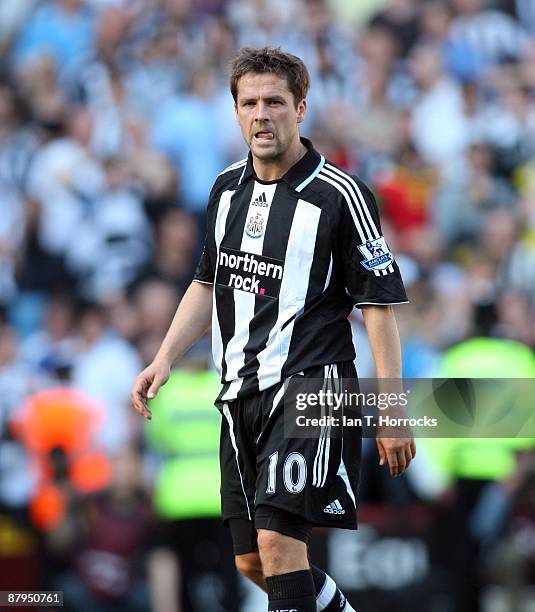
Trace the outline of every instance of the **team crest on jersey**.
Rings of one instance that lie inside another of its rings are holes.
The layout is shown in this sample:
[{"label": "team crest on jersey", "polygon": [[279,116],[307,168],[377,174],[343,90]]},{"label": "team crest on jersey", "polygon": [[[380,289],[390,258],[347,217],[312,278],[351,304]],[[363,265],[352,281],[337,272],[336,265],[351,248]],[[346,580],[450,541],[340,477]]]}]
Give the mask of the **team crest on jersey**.
[{"label": "team crest on jersey", "polygon": [[247,221],[245,230],[247,235],[252,238],[260,238],[264,233],[264,229],[265,221],[263,217],[260,213],[256,213],[251,215]]},{"label": "team crest on jersey", "polygon": [[360,263],[368,270],[381,270],[385,269],[391,265],[393,261],[393,257],[389,250],[384,237],[379,238],[366,241],[367,242],[357,247],[364,257],[363,261]]}]

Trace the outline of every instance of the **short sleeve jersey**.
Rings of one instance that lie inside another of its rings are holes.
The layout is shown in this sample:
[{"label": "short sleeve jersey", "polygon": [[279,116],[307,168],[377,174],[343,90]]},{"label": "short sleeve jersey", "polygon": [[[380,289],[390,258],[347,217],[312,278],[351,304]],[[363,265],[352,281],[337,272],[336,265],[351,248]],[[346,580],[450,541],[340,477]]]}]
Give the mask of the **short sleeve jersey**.
[{"label": "short sleeve jersey", "polygon": [[315,150],[310,142],[302,138],[308,152],[280,179],[275,181],[260,181],[255,175],[251,156],[230,166],[219,175],[211,191],[207,214],[208,231],[203,253],[193,280],[213,285],[214,301],[212,320],[213,356],[224,386],[218,400],[226,401],[256,393],[308,368],[355,359],[355,353],[348,316],[354,306],[399,304],[407,301],[399,269],[382,234],[376,202],[371,192],[364,183],[327,160]]}]

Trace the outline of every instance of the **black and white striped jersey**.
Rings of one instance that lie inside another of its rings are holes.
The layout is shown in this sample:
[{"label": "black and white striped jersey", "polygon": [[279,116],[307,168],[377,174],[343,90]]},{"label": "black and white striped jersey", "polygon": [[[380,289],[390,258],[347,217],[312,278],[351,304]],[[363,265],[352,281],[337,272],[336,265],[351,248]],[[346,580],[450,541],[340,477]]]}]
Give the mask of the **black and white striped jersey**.
[{"label": "black and white striped jersey", "polygon": [[265,182],[255,176],[251,156],[229,167],[219,175],[212,189],[208,206],[208,231],[204,251],[194,277],[196,281],[214,285],[214,305],[212,319],[213,356],[224,386],[218,400],[224,401],[246,396],[268,388],[291,375],[316,366],[352,360],[355,356],[350,325],[347,318],[354,305],[406,303],[407,299],[398,268],[382,235],[374,197],[364,183],[343,171],[319,154],[308,140],[302,139],[308,151],[280,180]]}]

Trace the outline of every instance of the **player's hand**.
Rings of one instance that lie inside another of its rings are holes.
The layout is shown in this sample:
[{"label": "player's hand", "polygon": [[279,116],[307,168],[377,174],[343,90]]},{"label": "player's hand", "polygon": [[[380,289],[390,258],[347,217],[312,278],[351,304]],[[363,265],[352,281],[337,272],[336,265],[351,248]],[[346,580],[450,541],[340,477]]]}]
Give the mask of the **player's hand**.
[{"label": "player's hand", "polygon": [[404,437],[386,437],[387,433],[384,431],[376,437],[376,441],[380,457],[380,466],[388,464],[392,477],[400,476],[409,466],[416,453],[416,446],[412,434],[409,430]]},{"label": "player's hand", "polygon": [[147,405],[147,400],[155,398],[161,386],[165,384],[169,378],[170,374],[170,365],[165,363],[154,361],[141,372],[134,382],[131,392],[131,401],[133,406],[138,413],[150,421],[152,414]]}]

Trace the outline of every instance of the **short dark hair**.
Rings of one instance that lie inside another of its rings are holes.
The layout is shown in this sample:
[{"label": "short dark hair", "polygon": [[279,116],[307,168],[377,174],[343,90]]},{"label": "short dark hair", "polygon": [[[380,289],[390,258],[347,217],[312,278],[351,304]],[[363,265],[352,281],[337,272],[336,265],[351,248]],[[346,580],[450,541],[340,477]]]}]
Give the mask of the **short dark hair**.
[{"label": "short dark hair", "polygon": [[271,73],[287,79],[288,86],[294,98],[295,104],[306,98],[310,85],[310,77],[304,62],[298,57],[284,51],[280,48],[266,47],[260,48],[244,47],[238,51],[237,56],[231,61],[230,89],[235,102],[237,102],[238,81],[247,73]]}]

